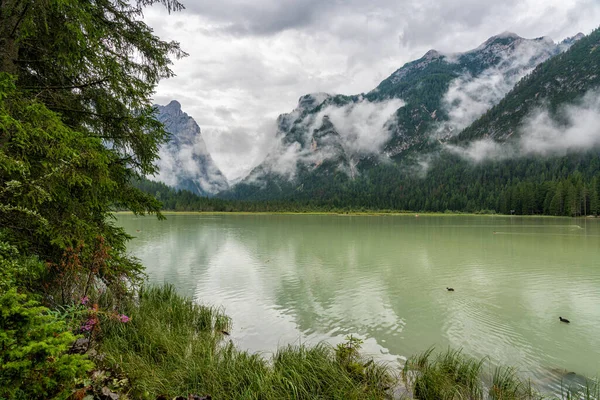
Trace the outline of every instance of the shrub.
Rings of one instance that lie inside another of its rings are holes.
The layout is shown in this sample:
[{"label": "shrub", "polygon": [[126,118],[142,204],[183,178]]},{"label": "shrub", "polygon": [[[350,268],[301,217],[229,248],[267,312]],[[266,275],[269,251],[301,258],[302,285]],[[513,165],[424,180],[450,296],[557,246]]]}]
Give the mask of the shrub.
[{"label": "shrub", "polygon": [[68,354],[68,350],[76,338],[67,328],[65,322],[48,313],[48,309],[23,294],[19,294],[14,287],[0,294],[0,398],[17,399],[58,399],[67,398],[73,391],[77,384],[82,382],[94,365],[85,356]]}]

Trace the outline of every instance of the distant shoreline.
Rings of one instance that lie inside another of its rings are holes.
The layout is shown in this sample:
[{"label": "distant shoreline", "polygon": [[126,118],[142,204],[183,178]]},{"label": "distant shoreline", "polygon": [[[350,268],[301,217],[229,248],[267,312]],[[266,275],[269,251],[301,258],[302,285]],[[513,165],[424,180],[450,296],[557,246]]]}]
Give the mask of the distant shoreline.
[{"label": "distant shoreline", "polygon": [[[164,215],[312,215],[335,216],[397,216],[418,218],[421,217],[438,217],[442,216],[451,217],[463,216],[474,217],[523,218],[551,218],[574,219],[587,219],[594,220],[598,217],[573,217],[545,215],[521,215],[462,213],[457,212],[445,213],[422,213],[397,211],[391,212],[374,211],[370,212],[353,211],[345,212],[332,212],[308,211],[304,212],[266,211],[255,212],[239,211],[233,211],[229,212],[225,211],[160,211]],[[114,211],[113,214],[122,215],[133,215],[132,211]]]}]

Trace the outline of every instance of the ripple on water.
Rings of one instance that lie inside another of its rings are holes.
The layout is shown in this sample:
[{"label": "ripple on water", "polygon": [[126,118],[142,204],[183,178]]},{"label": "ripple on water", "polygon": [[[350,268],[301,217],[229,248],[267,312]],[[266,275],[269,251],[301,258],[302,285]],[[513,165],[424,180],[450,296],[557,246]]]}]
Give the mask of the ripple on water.
[{"label": "ripple on water", "polygon": [[[489,356],[496,363],[516,366],[526,375],[541,381],[546,378],[556,385],[558,375],[547,372],[553,369],[592,375],[600,373],[600,270],[600,221],[489,217],[412,218],[378,217],[343,218],[322,216],[216,216],[208,219],[173,217],[166,224],[150,219],[118,218],[130,233],[142,231],[129,249],[144,262],[154,282],[172,282],[184,293],[195,293],[198,301],[223,306],[234,322],[232,336],[242,348],[259,351],[273,350],[275,346],[304,340],[337,342],[350,333],[362,335],[376,353],[412,355],[433,345],[462,347],[465,353],[476,357]],[[572,325],[560,324],[558,314],[571,319]],[[446,286],[456,287],[456,293],[446,293]]]},{"label": "ripple on water", "polygon": [[454,302],[452,307],[449,311],[449,316],[443,324],[443,331],[452,347],[465,348],[466,353],[479,358],[487,356],[491,362],[497,365],[514,365],[515,360],[524,365],[534,365],[540,361],[536,350],[527,338],[516,330],[513,324],[497,317],[496,312],[482,303],[465,299]]}]

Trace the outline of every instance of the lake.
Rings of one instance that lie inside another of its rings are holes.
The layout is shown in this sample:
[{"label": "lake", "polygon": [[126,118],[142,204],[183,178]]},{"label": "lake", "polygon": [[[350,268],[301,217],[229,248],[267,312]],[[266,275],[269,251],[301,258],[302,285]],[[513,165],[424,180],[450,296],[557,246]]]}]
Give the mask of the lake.
[{"label": "lake", "polygon": [[[600,372],[600,219],[531,218],[488,216],[390,216],[284,215],[229,215],[169,214],[166,221],[119,213],[117,222],[136,238],[129,245],[130,252],[142,261],[152,282],[174,284],[178,290],[201,303],[222,306],[233,319],[232,339],[240,348],[268,353],[283,345],[326,341],[335,344],[351,333],[365,340],[364,349],[382,360],[402,362],[406,357],[434,346],[438,349],[457,348],[474,357],[490,356],[491,363],[516,366],[522,374],[542,383],[556,384],[567,371],[596,378]],[[559,316],[571,319],[571,324],[560,323]]]}]

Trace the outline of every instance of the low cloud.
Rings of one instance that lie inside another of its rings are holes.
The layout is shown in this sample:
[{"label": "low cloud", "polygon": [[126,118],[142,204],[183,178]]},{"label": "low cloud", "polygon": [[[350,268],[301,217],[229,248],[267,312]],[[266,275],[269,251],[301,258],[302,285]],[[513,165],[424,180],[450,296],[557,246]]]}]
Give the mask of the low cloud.
[{"label": "low cloud", "polygon": [[159,158],[157,165],[159,169],[159,173],[151,178],[154,180],[160,181],[170,186],[184,188],[191,190],[195,189],[201,192],[214,194],[227,188],[227,182],[221,172],[211,159],[207,151],[206,146],[201,136],[199,135],[190,143],[184,143],[178,147],[164,146],[159,150]]},{"label": "low cloud", "polygon": [[202,133],[210,153],[216,164],[227,177],[230,182],[236,182],[247,176],[254,167],[262,162],[269,151],[275,144],[277,127],[274,119],[265,119],[257,122],[255,126],[209,126],[203,127]]},{"label": "low cloud", "polygon": [[436,131],[437,136],[446,137],[455,135],[468,126],[501,100],[514,86],[520,80],[534,69],[536,65],[548,59],[558,50],[558,46],[549,39],[542,39],[537,41],[525,40],[519,43],[514,50],[508,47],[504,52],[497,53],[503,58],[496,66],[485,70],[475,78],[467,73],[452,81],[443,99],[443,106],[449,115],[449,120],[442,122]]},{"label": "low cloud", "polygon": [[[457,52],[474,47],[490,36],[506,30],[513,31],[525,37],[548,35],[558,39],[596,28],[600,19],[600,3],[596,0],[530,0],[487,3],[476,0],[445,0],[424,2],[419,0],[329,1],[303,0],[188,0],[184,11],[167,15],[162,5],[145,9],[144,19],[161,39],[178,41],[190,57],[175,61],[173,67],[176,77],[160,81],[154,102],[164,103],[174,98],[186,104],[186,110],[202,127],[207,145],[219,167],[231,179],[238,177],[242,170],[236,164],[245,164],[244,169],[254,166],[255,155],[264,154],[267,145],[262,139],[261,125],[266,118],[273,122],[279,114],[294,107],[299,96],[309,92],[352,93],[368,92],[406,62],[416,59],[432,48],[445,52]],[[221,132],[253,138],[250,148],[239,149],[236,154],[221,144]]]},{"label": "low cloud", "polygon": [[505,143],[500,143],[488,138],[472,142],[466,147],[446,145],[446,149],[476,163],[488,160],[498,160],[532,155],[553,156],[561,156],[573,151],[581,152],[600,146],[600,91],[594,90],[588,92],[580,101],[561,107],[556,114],[550,113],[547,108],[540,108],[529,115],[518,130],[518,139],[509,140]]},{"label": "low cloud", "polygon": [[350,154],[365,155],[377,154],[381,152],[384,146],[391,139],[391,132],[389,128],[389,122],[394,113],[405,104],[402,100],[396,99],[380,102],[372,102],[362,99],[356,103],[352,103],[342,107],[337,107],[333,105],[328,106],[318,114],[316,120],[322,122],[324,117],[328,116],[343,140],[344,145]]},{"label": "low cloud", "polygon": [[471,143],[466,147],[450,145],[446,145],[445,148],[451,152],[475,163],[478,163],[489,160],[499,160],[513,157],[516,155],[513,148],[502,144],[491,139],[482,139]]},{"label": "low cloud", "polygon": [[[290,143],[284,134],[288,132],[280,132],[280,139],[272,149],[266,159],[264,166],[268,171],[279,175],[287,179],[295,179],[298,165],[302,165],[312,168],[317,167],[324,162],[330,160],[342,161],[337,167],[352,176],[355,172],[353,167],[360,158],[368,156],[380,156],[383,148],[392,136],[391,125],[395,112],[404,105],[403,100],[393,99],[381,102],[370,102],[361,98],[359,101],[342,106],[330,105],[324,107],[319,112],[305,116],[303,120],[292,125],[295,132],[302,132],[299,140]],[[300,115],[298,109],[290,114],[292,119]]]},{"label": "low cloud", "polygon": [[226,189],[228,185],[226,178],[215,164],[210,155],[202,136],[201,129],[194,120],[181,110],[181,104],[175,100],[164,106],[157,106],[157,118],[165,125],[165,129],[172,134],[170,141],[159,149],[159,158],[157,165],[159,173],[151,178],[160,181],[170,186],[189,190],[201,194],[209,193],[213,194]]},{"label": "low cloud", "polygon": [[523,136],[520,141],[521,152],[526,154],[563,155],[570,151],[584,151],[596,146],[600,145],[600,91],[587,92],[582,101],[577,104],[565,106],[559,113],[557,117],[552,117],[547,110],[539,111],[531,116],[522,128]]}]

